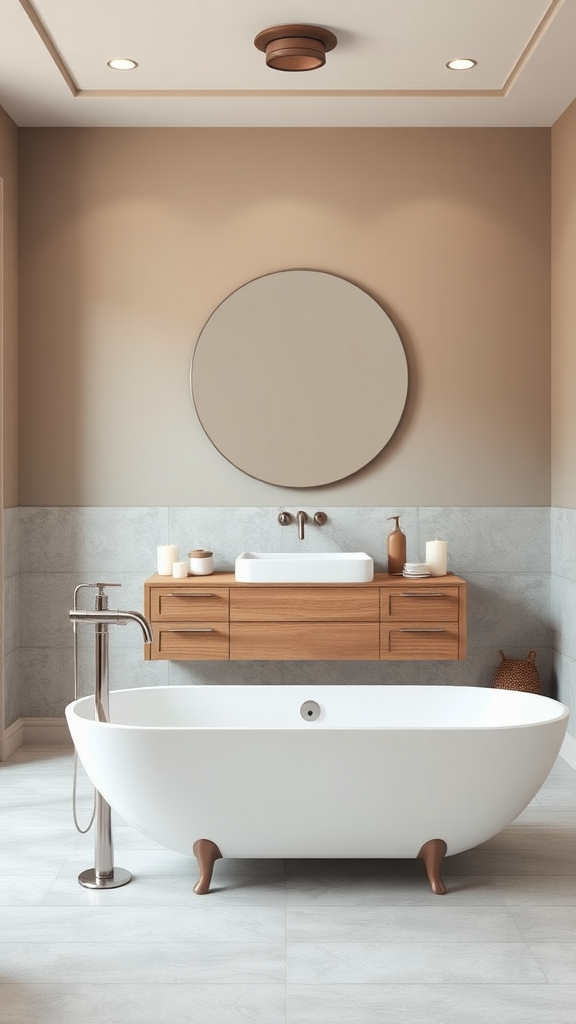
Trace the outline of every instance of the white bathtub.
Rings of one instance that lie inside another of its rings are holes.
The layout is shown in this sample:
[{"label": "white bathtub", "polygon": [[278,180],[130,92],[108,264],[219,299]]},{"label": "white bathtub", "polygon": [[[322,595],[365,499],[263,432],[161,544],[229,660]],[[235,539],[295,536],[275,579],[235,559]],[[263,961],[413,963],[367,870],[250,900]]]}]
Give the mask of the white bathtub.
[{"label": "white bathtub", "polygon": [[[242,858],[411,858],[423,855],[434,891],[445,891],[422,851],[431,839],[446,844],[432,860],[473,848],[506,827],[534,797],[555,762],[566,730],[569,709],[551,698],[513,691],[471,687],[411,686],[169,686],[115,691],[110,694],[110,724],[95,722],[93,697],[80,698],[65,709],[70,732],[86,772],[103,797],[129,823],[164,846],[189,855],[196,840],[211,840],[218,856]],[[320,717],[312,722],[301,717],[300,706],[310,699],[321,705]]]}]

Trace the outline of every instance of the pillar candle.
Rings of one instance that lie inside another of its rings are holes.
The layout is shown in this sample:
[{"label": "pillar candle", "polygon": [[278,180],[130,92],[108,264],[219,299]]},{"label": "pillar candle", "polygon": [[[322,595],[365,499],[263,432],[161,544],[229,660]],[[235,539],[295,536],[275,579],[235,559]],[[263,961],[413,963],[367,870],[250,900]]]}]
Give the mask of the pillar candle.
[{"label": "pillar candle", "polygon": [[166,545],[157,546],[157,572],[159,575],[172,576],[174,562],[178,560],[178,554],[176,545],[171,544]]},{"label": "pillar candle", "polygon": [[444,576],[447,572],[447,542],[437,539],[426,543],[426,562],[429,566],[433,576]]},{"label": "pillar candle", "polygon": [[184,561],[175,561],[173,564],[172,574],[173,578],[186,578],[188,575],[188,560]]}]

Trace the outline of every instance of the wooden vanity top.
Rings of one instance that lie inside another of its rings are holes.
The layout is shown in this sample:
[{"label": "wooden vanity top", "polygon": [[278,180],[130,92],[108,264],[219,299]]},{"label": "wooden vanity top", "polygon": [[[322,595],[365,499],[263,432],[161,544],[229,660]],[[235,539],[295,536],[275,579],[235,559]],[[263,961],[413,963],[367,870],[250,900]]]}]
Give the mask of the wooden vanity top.
[{"label": "wooden vanity top", "polygon": [[145,581],[145,586],[163,586],[175,589],[193,587],[209,588],[216,586],[236,587],[250,589],[257,587],[325,587],[331,589],[341,587],[368,588],[374,587],[423,588],[433,588],[442,585],[453,585],[464,584],[464,580],[452,573],[443,576],[411,578],[383,573],[375,573],[372,582],[350,582],[323,583],[315,582],[254,582],[244,583],[236,581],[234,572],[224,572],[220,571],[204,576],[189,576],[183,579],[176,579],[172,577],[154,574]]}]

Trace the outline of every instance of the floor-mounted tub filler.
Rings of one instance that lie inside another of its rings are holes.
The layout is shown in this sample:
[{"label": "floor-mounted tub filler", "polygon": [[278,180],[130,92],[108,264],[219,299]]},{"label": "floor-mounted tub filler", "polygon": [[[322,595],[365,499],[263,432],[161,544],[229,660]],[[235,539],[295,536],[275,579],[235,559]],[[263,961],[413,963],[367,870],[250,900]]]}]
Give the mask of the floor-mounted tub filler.
[{"label": "floor-mounted tub filler", "polygon": [[[80,584],[75,587],[73,598],[73,607],[68,614],[73,626],[74,693],[77,700],[79,687],[77,626],[82,623],[93,626],[95,638],[95,675],[95,691],[92,705],[94,718],[101,723],[110,722],[109,705],[109,625],[126,625],[129,621],[138,624],[142,631],[145,644],[152,644],[153,637],[150,625],[139,611],[109,609],[107,589],[122,584],[97,582]],[[111,814],[112,808],[96,787],[93,812],[88,828],[82,829],[78,823],[76,810],[77,750],[74,761],[73,792],[73,817],[77,831],[85,833],[95,824],[94,867],[84,870],[78,877],[79,883],[88,888],[115,888],[127,884],[131,879],[131,873],[114,865]],[[94,608],[90,610],[80,609],[78,603],[79,595],[82,590],[94,591]]]},{"label": "floor-mounted tub filler", "polygon": [[531,801],[550,772],[562,744],[569,712],[563,704],[541,695],[477,687],[439,686],[169,686],[113,691],[110,695],[110,722],[95,722],[93,697],[80,698],[65,708],[68,724],[81,762],[97,790],[127,822],[165,847],[197,857],[201,875],[194,892],[208,893],[214,864],[218,858],[422,858],[434,893],[446,893],[441,873],[444,856],[463,852],[491,838],[514,820]]}]

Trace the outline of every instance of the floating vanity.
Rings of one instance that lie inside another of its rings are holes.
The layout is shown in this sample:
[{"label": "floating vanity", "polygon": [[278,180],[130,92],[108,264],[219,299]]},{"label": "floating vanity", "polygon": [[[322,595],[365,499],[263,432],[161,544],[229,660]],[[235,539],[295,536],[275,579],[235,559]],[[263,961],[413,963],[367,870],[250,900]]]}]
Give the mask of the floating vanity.
[{"label": "floating vanity", "polygon": [[467,589],[465,581],[455,575],[412,579],[376,573],[370,582],[353,584],[339,583],[240,583],[232,572],[220,572],[204,577],[174,579],[154,574],[144,584],[144,614],[153,627],[153,644],[145,646],[145,660],[458,660],[466,657],[467,617]]}]

